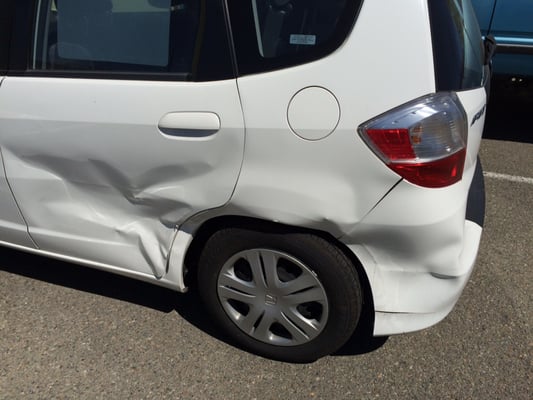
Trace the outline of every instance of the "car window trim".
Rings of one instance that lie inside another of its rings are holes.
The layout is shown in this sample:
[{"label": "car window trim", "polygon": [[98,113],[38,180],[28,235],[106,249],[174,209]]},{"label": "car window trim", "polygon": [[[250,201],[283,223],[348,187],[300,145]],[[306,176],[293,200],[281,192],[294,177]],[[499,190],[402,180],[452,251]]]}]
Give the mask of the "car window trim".
[{"label": "car window trim", "polygon": [[[243,5],[241,0],[226,0],[230,21],[230,28],[234,39],[233,43],[239,77],[253,74],[280,70],[312,62],[328,56],[337,50],[349,37],[358,19],[364,0],[351,1],[347,3],[345,11],[341,16],[336,30],[328,41],[307,52],[294,54],[288,54],[277,57],[263,58],[259,53],[259,44],[253,8],[253,4],[248,0]],[[253,40],[248,38],[253,36]]]}]

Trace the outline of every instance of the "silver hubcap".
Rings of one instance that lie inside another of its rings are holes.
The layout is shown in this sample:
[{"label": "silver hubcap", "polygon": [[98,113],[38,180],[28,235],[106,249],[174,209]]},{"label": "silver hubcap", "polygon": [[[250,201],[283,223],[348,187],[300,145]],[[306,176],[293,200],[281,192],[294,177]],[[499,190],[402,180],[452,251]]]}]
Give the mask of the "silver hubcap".
[{"label": "silver hubcap", "polygon": [[218,297],[226,313],[241,330],[257,340],[270,344],[281,346],[291,346],[303,344],[315,338],[323,330],[328,318],[328,305],[326,293],[316,274],[301,262],[285,253],[266,249],[253,249],[237,253],[224,264],[218,277],[217,288]]}]

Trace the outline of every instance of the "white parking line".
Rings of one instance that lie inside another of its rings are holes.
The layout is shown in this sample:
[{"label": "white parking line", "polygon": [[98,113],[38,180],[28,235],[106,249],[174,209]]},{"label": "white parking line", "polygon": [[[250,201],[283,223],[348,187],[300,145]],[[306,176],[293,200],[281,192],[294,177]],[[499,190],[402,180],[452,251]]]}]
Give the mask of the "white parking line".
[{"label": "white parking line", "polygon": [[521,183],[532,184],[533,184],[533,178],[518,176],[511,175],[485,171],[484,173],[484,177],[498,180],[502,180]]}]

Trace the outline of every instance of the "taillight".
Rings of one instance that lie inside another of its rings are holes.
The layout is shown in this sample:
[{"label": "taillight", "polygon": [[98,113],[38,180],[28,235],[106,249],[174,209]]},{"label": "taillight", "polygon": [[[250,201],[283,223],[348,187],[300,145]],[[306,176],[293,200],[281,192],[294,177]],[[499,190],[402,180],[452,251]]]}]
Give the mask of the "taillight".
[{"label": "taillight", "polygon": [[451,185],[461,180],[465,161],[468,130],[466,114],[458,98],[455,93],[439,92],[410,102],[377,117],[360,126],[358,130],[362,138],[371,149],[377,154],[388,167],[410,182],[424,187],[437,188]]}]

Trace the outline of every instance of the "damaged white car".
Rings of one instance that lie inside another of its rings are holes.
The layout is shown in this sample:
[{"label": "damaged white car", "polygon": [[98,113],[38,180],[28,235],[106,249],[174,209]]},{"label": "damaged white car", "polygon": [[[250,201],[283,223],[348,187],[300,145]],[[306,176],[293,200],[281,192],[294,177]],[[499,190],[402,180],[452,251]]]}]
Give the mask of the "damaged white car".
[{"label": "damaged white car", "polygon": [[451,311],[472,271],[481,237],[484,210],[483,179],[477,156],[483,128],[489,63],[469,0],[312,0],[0,0],[0,244],[121,274],[185,293],[193,280],[218,324],[241,346],[263,356],[289,361],[309,361],[336,351],[351,337],[366,310],[376,336],[420,330],[438,322]]}]

